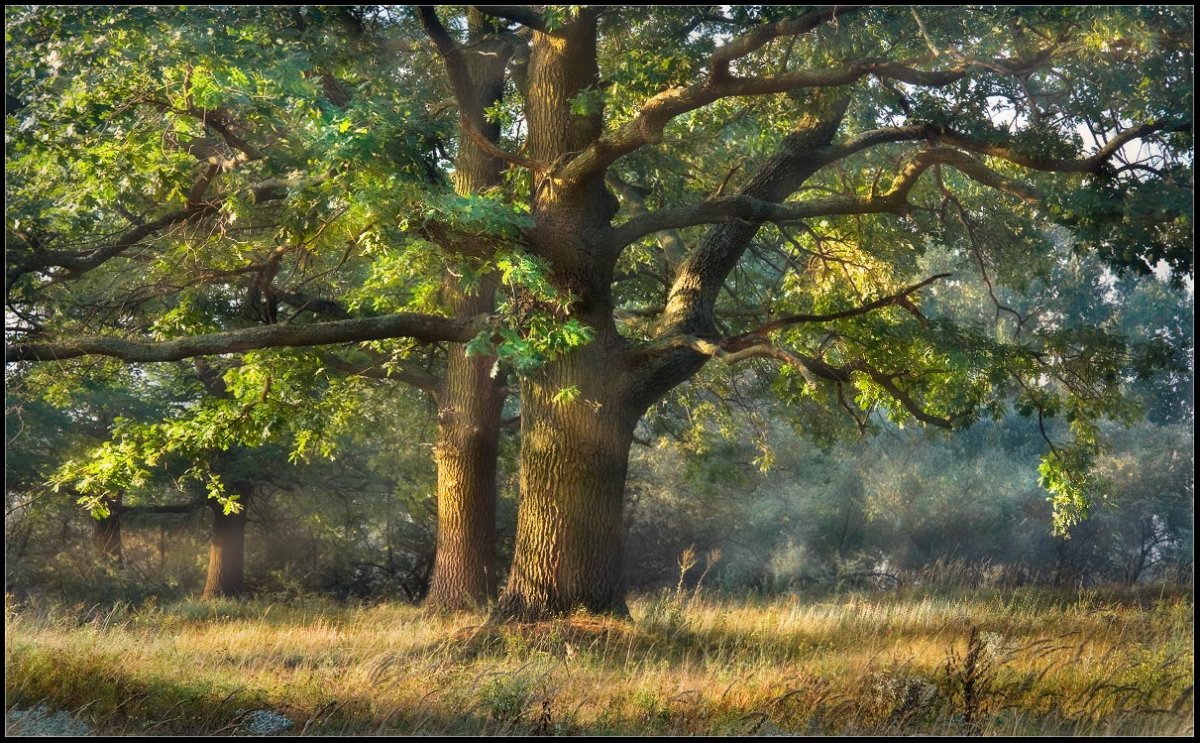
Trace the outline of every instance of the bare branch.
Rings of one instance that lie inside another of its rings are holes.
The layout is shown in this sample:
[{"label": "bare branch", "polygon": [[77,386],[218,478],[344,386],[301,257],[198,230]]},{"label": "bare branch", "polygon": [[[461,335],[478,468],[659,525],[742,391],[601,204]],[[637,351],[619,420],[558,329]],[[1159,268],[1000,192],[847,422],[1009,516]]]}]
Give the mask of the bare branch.
[{"label": "bare branch", "polygon": [[937,416],[929,413],[922,409],[903,389],[896,385],[893,379],[865,361],[857,361],[850,364],[851,368],[867,373],[875,383],[882,387],[910,413],[913,417],[922,422],[947,429],[953,428],[954,422],[950,419]]},{"label": "bare branch", "polygon": [[465,114],[460,114],[459,122],[461,127],[468,137],[487,154],[491,156],[520,167],[528,169],[535,173],[544,173],[549,169],[547,164],[537,160],[520,156],[507,152],[488,139],[469,119]]},{"label": "bare branch", "polygon": [[391,359],[382,355],[363,363],[353,363],[331,354],[322,354],[322,360],[328,365],[351,376],[359,376],[379,379],[399,381],[436,396],[440,391],[442,379],[438,376],[405,359]]}]

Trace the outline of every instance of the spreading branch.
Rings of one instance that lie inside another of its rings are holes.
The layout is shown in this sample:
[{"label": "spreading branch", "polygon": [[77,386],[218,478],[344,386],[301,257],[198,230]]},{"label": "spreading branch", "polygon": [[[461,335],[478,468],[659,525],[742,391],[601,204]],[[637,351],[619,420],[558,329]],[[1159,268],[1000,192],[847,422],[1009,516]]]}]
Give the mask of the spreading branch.
[{"label": "spreading branch", "polygon": [[792,314],[767,323],[754,330],[728,339],[726,346],[728,350],[735,350],[762,342],[769,333],[797,324],[829,322],[863,315],[887,306],[899,306],[911,312],[915,311],[909,297],[921,289],[941,279],[951,277],[951,273],[940,273],[929,277],[900,291],[856,307],[831,313],[815,314]]},{"label": "spreading branch", "polygon": [[799,17],[786,19],[766,24],[735,38],[714,51],[709,60],[709,77],[718,80],[730,79],[729,68],[732,62],[748,55],[775,39],[784,36],[795,36],[808,33],[819,26],[840,16],[860,8],[861,6],[847,5],[822,8],[807,13]]},{"label": "spreading branch", "polygon": [[866,198],[846,197],[832,197],[795,202],[775,202],[744,195],[711,199],[692,206],[663,209],[634,217],[614,230],[614,239],[617,245],[626,246],[650,234],[665,230],[737,220],[749,222],[786,224],[818,217],[880,213],[906,214],[908,210],[907,196],[921,175],[932,165],[943,164],[955,167],[974,180],[1014,195],[1028,202],[1037,201],[1037,195],[1031,190],[996,173],[965,153],[948,148],[934,148],[919,151],[895,177],[888,190]]},{"label": "spreading branch", "polygon": [[921,422],[951,430],[955,424],[953,419],[935,415],[923,409],[917,401],[894,381],[899,374],[887,374],[865,360],[858,359],[839,366],[831,365],[821,359],[794,351],[782,349],[768,342],[747,346],[735,351],[728,351],[736,339],[730,339],[714,342],[694,337],[677,338],[675,343],[726,364],[732,364],[752,358],[767,358],[777,360],[794,368],[810,383],[815,385],[820,380],[844,384],[852,382],[852,373],[856,371],[865,374],[881,387],[911,415]]},{"label": "spreading branch", "polygon": [[640,213],[616,229],[615,238],[622,247],[655,232],[737,219],[755,222],[787,223],[813,217],[888,212],[904,213],[906,206],[898,197],[903,193],[897,186],[906,185],[910,188],[916,177],[931,165],[940,162],[954,167],[981,184],[1010,194],[1027,203],[1036,203],[1041,197],[1033,189],[1003,176],[962,150],[1004,160],[1033,170],[1069,173],[1099,173],[1113,156],[1127,143],[1157,132],[1183,130],[1191,127],[1178,123],[1157,122],[1126,128],[1101,149],[1087,158],[1048,158],[1018,151],[1013,148],[971,137],[931,123],[917,123],[904,126],[872,130],[814,154],[814,159],[826,166],[868,148],[887,143],[922,140],[952,146],[930,150],[912,163],[888,192],[869,199],[833,198],[795,203],[771,203],[744,196],[710,199],[695,205]]},{"label": "spreading branch", "polygon": [[132,362],[163,362],[274,347],[303,347],[407,337],[424,343],[444,341],[466,343],[487,327],[489,317],[453,318],[411,313],[399,313],[385,316],[308,324],[275,324],[206,334],[166,341],[142,341],[111,337],[91,337],[65,341],[20,343],[6,347],[6,362],[62,360],[89,355],[109,356]]},{"label": "spreading branch", "polygon": [[[758,42],[761,29],[733,41],[722,48],[730,59],[723,63],[719,57],[708,78],[690,86],[671,88],[650,98],[631,121],[593,143],[563,169],[559,176],[564,183],[582,183],[599,174],[618,159],[646,145],[661,142],[665,127],[674,118],[727,97],[768,95],[810,88],[838,87],[852,84],[868,76],[924,87],[942,87],[960,81],[976,66],[1016,75],[1023,74],[1042,65],[1051,58],[1054,48],[1040,50],[1029,59],[967,60],[953,68],[934,70],[919,67],[928,59],[907,60],[861,59],[841,68],[807,69],[760,77],[737,77],[727,73],[728,62],[740,55],[736,51],[744,44],[751,52],[773,37]],[[832,11],[822,11],[821,20],[830,18]]]},{"label": "spreading branch", "polygon": [[935,136],[939,141],[961,149],[1001,159],[1034,170],[1050,172],[1079,173],[1100,173],[1109,160],[1123,147],[1131,141],[1160,132],[1191,131],[1190,123],[1160,121],[1133,126],[1122,130],[1094,154],[1086,158],[1077,159],[1048,157],[1018,151],[1006,145],[982,141],[947,129],[940,130]]},{"label": "spreading branch", "polygon": [[[225,198],[189,204],[152,221],[134,227],[106,244],[78,252],[61,250],[39,249],[24,259],[11,265],[6,272],[6,283],[9,287],[16,279],[25,274],[52,268],[65,268],[67,280],[76,278],[173,226],[205,217],[217,213],[224,204]],[[276,179],[262,182],[244,191],[254,203],[260,203],[279,200],[285,197],[289,189],[301,185],[304,181]]]}]

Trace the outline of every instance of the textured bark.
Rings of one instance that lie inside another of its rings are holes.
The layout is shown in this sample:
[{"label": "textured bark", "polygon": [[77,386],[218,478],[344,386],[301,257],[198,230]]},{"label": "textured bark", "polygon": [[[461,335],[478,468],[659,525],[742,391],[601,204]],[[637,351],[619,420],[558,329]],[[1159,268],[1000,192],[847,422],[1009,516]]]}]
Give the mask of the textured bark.
[{"label": "textured bark", "polygon": [[[597,337],[590,343],[550,362],[522,383],[520,479],[521,492],[514,563],[496,616],[531,620],[581,609],[605,613],[626,613],[621,572],[623,493],[633,429],[642,410],[631,405],[627,394],[631,382],[626,363],[629,349],[614,327],[611,287],[617,251],[613,249],[611,219],[619,204],[605,186],[602,174],[579,183],[563,184],[552,174],[535,182],[533,198],[536,226],[526,235],[529,249],[549,262],[556,287],[577,297],[570,314],[588,325]],[[571,113],[571,101],[598,84],[595,12],[585,8],[574,22],[548,33],[535,33],[531,54],[528,106],[530,156],[545,163],[562,162],[583,149],[601,133],[602,112]],[[573,400],[554,400],[563,390],[578,390]]]},{"label": "textured bark", "polygon": [[[514,562],[500,607],[500,617],[533,620],[581,609],[599,613],[626,614],[622,576],[623,500],[629,451],[640,409],[632,408],[624,398],[625,379],[619,368],[620,349],[598,341],[552,364],[522,386],[522,443],[520,471],[521,497]],[[571,402],[553,400],[560,389],[574,386],[581,393]]]},{"label": "textured bark", "polygon": [[[600,80],[596,54],[596,8],[583,8],[577,20],[550,33],[535,32],[530,56],[527,107],[529,130],[527,145],[530,156],[543,163],[559,164],[587,148],[603,131],[603,108],[596,102],[580,113],[572,112],[572,102],[600,88]],[[537,224],[529,236],[536,252],[551,260],[566,289],[575,292],[584,302],[595,293],[608,294],[603,273],[594,271],[597,256],[604,263],[612,251],[595,249],[607,245],[606,236],[611,229],[610,220],[619,207],[616,198],[606,189],[602,173],[567,185],[554,172],[534,179],[532,202]]]},{"label": "textured bark", "polygon": [[238,482],[235,486],[241,496],[242,512],[226,515],[219,504],[212,502],[213,518],[207,579],[201,598],[207,600],[216,598],[240,596],[244,591],[244,572],[246,501],[250,487]]},{"label": "textured bark", "polygon": [[[452,610],[479,608],[495,598],[498,582],[495,555],[497,500],[497,464],[501,414],[505,395],[498,375],[493,375],[495,356],[467,355],[464,343],[449,345],[445,380],[438,392],[438,440],[436,449],[438,512],[437,550],[426,605],[434,608]],[[498,142],[500,126],[486,120],[482,112],[502,97],[506,65],[511,47],[493,34],[493,23],[473,8],[468,13],[469,45],[455,54],[466,74],[455,87],[462,111],[468,122],[489,142]],[[460,140],[453,183],[461,195],[477,194],[502,183],[503,164],[465,134]],[[495,277],[485,276],[473,294],[464,293],[456,276],[446,275],[443,282],[443,300],[453,316],[487,315],[495,310]],[[460,251],[478,259],[488,255]]]},{"label": "textured bark", "polygon": [[467,609],[479,607],[494,598],[498,583],[495,562],[497,486],[496,482],[501,410],[505,396],[490,374],[492,357],[468,356],[461,344],[455,344],[449,351],[447,378],[440,400],[438,419],[438,440],[435,456],[437,467],[438,524],[437,548],[427,605],[441,609]]},{"label": "textured bark", "polygon": [[96,552],[98,558],[120,564],[123,560],[121,521],[122,513],[121,496],[111,499],[106,499],[109,515],[102,519],[93,519],[93,541]]}]

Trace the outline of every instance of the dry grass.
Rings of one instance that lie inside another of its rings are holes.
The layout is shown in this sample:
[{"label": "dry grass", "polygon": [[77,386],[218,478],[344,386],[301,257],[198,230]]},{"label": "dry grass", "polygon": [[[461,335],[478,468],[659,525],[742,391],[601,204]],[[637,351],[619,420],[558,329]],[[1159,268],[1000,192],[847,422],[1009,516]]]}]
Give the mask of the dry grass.
[{"label": "dry grass", "polygon": [[633,622],[581,616],[533,625],[486,626],[483,615],[436,616],[406,605],[354,606],[247,601],[150,607],[7,606],[6,617],[6,707],[63,709],[103,733],[229,733],[241,730],[250,710],[269,709],[295,721],[291,733],[626,734],[742,734],[780,732],[847,734],[1181,734],[1191,732],[1193,705],[1192,599],[1190,593],[1165,589],[1084,593],[1023,589],[1008,592],[848,594],[820,599],[722,600],[667,594],[633,601]]}]

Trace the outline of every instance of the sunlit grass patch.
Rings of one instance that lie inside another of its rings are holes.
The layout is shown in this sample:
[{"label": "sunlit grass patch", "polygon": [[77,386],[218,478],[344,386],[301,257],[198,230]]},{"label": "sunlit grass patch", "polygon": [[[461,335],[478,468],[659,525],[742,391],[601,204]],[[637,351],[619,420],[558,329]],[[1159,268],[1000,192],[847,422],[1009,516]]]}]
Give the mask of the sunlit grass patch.
[{"label": "sunlit grass patch", "polygon": [[534,624],[489,624],[485,614],[433,614],[408,605],[349,606],[315,601],[272,603],[251,600],[135,607],[7,606],[6,693],[8,708],[64,710],[101,732],[207,733],[244,731],[255,710],[265,710],[293,722],[291,733],[680,734],[816,733],[1168,734],[1188,731],[1193,707],[1192,599],[1183,591],[1064,592],[1022,589],[1013,592],[849,593],[814,598],[724,599],[670,593],[633,599],[630,620],[578,615]]}]

